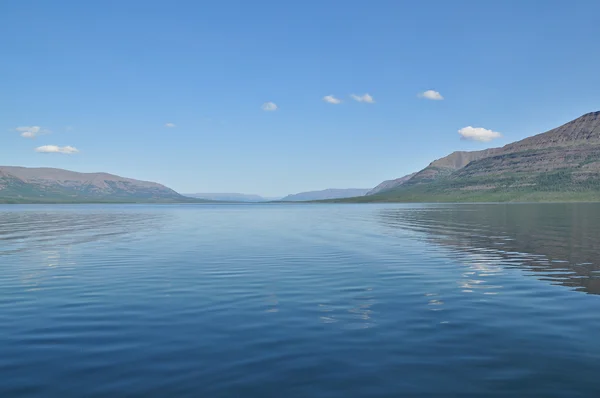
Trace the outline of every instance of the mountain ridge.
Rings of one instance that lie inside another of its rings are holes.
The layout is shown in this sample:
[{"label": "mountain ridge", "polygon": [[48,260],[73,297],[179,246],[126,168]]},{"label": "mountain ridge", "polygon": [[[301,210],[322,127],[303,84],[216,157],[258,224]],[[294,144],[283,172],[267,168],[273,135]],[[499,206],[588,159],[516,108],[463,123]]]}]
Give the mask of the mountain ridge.
[{"label": "mountain ridge", "polygon": [[395,188],[405,183],[417,174],[417,171],[399,178],[390,180],[386,180],[379,184],[375,187],[366,193],[366,195],[373,195],[377,193]]},{"label": "mountain ridge", "polygon": [[347,200],[364,202],[373,201],[406,201],[410,202],[431,201],[499,201],[592,200],[600,200],[600,111],[588,113],[551,130],[506,145],[502,147],[470,152],[459,151],[434,161],[403,184],[368,196]]},{"label": "mountain ridge", "polygon": [[31,168],[18,166],[0,166],[0,202],[7,203],[60,203],[67,202],[71,203],[86,202],[187,202],[194,201],[159,183],[133,179],[103,172],[89,173],[82,173],[63,169],[44,167]]},{"label": "mountain ridge", "polygon": [[295,194],[291,194],[279,200],[282,201],[312,201],[317,200],[338,199],[365,195],[370,189],[353,188],[341,189],[330,188],[330,189],[302,192]]},{"label": "mountain ridge", "polygon": [[252,203],[274,201],[280,198],[269,198],[254,194],[230,193],[184,193],[183,196],[201,199],[218,201],[243,202],[248,202]]},{"label": "mountain ridge", "polygon": [[[474,151],[456,151],[446,156],[435,160],[422,170],[397,179],[384,181],[372,189],[331,189],[303,192],[286,196],[280,201],[336,201],[359,202],[396,201],[416,202],[427,201],[497,201],[600,200],[600,110],[583,115],[551,130],[500,147]],[[215,199],[196,199],[185,196],[159,183],[128,178],[104,172],[86,173],[47,167],[0,166],[0,203],[161,202],[207,202]],[[257,195],[231,194],[191,194],[195,195],[223,195],[243,198],[247,201],[269,201]]]}]

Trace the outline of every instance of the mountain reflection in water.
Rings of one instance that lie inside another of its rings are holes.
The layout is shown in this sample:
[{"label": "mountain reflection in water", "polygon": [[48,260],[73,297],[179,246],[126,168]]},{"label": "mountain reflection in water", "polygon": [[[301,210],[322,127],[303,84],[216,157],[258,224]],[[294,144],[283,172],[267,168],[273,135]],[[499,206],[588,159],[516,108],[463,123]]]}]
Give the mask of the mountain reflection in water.
[{"label": "mountain reflection in water", "polygon": [[431,243],[450,248],[455,256],[472,265],[486,266],[486,272],[501,272],[502,266],[523,268],[539,279],[566,286],[591,294],[600,294],[600,204],[579,203],[575,204],[479,204],[457,205],[432,205],[420,208],[384,208],[379,211],[380,222],[387,227],[417,233],[417,237]]}]

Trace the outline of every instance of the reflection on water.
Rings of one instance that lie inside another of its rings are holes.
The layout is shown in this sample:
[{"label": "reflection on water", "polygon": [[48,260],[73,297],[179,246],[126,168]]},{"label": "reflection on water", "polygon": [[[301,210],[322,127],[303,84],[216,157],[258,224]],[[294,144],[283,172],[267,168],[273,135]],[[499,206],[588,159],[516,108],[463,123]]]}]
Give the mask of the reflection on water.
[{"label": "reflection on water", "polygon": [[468,269],[463,274],[464,280],[460,282],[464,292],[471,292],[475,289],[486,289],[486,294],[497,294],[500,287],[489,284],[488,278],[503,272],[502,266],[523,268],[539,279],[566,286],[592,294],[600,294],[600,207],[596,204],[483,204],[479,205],[436,205],[418,208],[382,209],[379,214],[381,223],[391,228],[416,232],[418,238],[453,249],[453,255],[462,260]]},{"label": "reflection on water", "polygon": [[600,347],[594,331],[600,329],[599,297],[573,290],[597,293],[599,205],[268,205],[68,206],[0,206],[0,397],[64,397],[96,396],[349,398],[418,396],[429,397],[497,396],[597,397]]},{"label": "reflection on water", "polygon": [[159,228],[164,220],[164,214],[132,211],[128,209],[100,209],[96,212],[92,209],[72,207],[56,208],[51,211],[39,211],[33,205],[29,211],[22,211],[22,207],[12,209],[8,206],[4,206],[0,212],[0,256],[17,253],[26,250],[40,250],[47,255],[48,262],[52,265],[52,256],[61,256],[55,248],[75,244],[91,242],[107,238],[118,238],[126,235],[130,236],[139,231],[145,229]]},{"label": "reflection on water", "polygon": [[346,329],[366,329],[375,326],[374,313],[371,307],[375,304],[375,298],[372,292],[372,288],[368,287],[363,289],[349,289],[353,294],[353,298],[348,298],[348,302],[340,302],[336,304],[332,303],[319,303],[317,309],[319,313],[319,320],[324,324],[331,324],[335,323]]},{"label": "reflection on water", "polygon": [[0,258],[17,255],[26,260],[14,264],[9,271],[18,273],[20,284],[29,292],[41,290],[43,284],[51,280],[72,278],[73,268],[77,265],[78,255],[72,253],[72,247],[82,244],[91,244],[96,243],[103,247],[117,241],[123,244],[134,245],[139,233],[145,231],[155,233],[161,229],[167,218],[161,213],[131,211],[131,208],[90,206],[54,206],[49,210],[40,210],[41,206],[2,206],[0,213]]}]

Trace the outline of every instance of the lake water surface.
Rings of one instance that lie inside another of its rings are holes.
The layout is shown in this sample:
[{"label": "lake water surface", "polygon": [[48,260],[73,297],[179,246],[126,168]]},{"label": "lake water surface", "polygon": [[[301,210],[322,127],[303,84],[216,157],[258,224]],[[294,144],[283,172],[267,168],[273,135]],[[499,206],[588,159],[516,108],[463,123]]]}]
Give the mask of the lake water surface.
[{"label": "lake water surface", "polygon": [[365,205],[126,205],[0,206],[0,397],[65,397],[150,396],[173,397],[312,397],[493,396],[598,397],[600,386],[600,204]]}]

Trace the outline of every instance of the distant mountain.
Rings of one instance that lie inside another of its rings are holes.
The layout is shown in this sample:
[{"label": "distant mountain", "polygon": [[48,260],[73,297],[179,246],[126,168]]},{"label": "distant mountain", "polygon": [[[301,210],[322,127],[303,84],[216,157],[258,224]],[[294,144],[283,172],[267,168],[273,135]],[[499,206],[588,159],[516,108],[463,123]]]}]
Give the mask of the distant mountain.
[{"label": "distant mountain", "polygon": [[592,112],[547,132],[512,143],[503,147],[471,152],[455,152],[434,162],[400,185],[382,189],[368,196],[347,201],[399,201],[412,202],[499,201],[600,201],[600,112]]},{"label": "distant mountain", "polygon": [[185,197],[171,189],[157,183],[137,180],[104,173],[80,173],[66,170],[50,168],[28,168],[22,167],[0,166],[0,203],[38,203],[83,202],[189,202],[198,200]]},{"label": "distant mountain", "polygon": [[318,191],[303,192],[301,193],[289,195],[280,200],[282,201],[305,201],[320,200],[335,199],[364,196],[370,189],[361,189],[351,188],[349,189],[329,189]]},{"label": "distant mountain", "polygon": [[268,198],[257,195],[250,194],[232,193],[194,193],[192,194],[184,194],[184,196],[195,198],[217,201],[242,202],[265,202],[280,199],[278,198]]},{"label": "distant mountain", "polygon": [[387,180],[381,183],[374,188],[372,190],[368,191],[366,195],[373,195],[380,192],[396,188],[405,183],[418,173],[412,173],[397,179],[391,180]]}]

